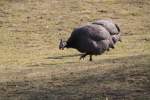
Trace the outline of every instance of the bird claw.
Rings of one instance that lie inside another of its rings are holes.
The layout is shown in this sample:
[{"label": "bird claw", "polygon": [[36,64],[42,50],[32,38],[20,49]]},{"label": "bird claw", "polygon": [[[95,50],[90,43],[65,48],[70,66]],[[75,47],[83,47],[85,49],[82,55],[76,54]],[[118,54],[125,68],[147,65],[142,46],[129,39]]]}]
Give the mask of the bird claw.
[{"label": "bird claw", "polygon": [[83,54],[82,56],[81,54],[80,60],[83,59],[84,61],[84,59],[86,55],[87,54]]},{"label": "bird claw", "polygon": [[82,57],[81,55],[80,60],[83,59],[83,61],[85,57],[83,55]]}]

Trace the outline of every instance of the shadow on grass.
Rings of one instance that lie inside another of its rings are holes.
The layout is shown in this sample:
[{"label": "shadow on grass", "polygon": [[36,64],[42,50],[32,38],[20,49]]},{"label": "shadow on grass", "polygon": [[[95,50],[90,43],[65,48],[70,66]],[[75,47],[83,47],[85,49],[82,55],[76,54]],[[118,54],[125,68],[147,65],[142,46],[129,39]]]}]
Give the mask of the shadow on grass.
[{"label": "shadow on grass", "polygon": [[48,57],[45,59],[61,59],[70,57],[74,57],[81,56],[81,54],[75,54],[71,55],[59,56]]},{"label": "shadow on grass", "polygon": [[[106,100],[107,97],[108,99],[109,100],[150,100],[150,68],[150,55],[139,55],[135,56],[125,57],[114,59],[109,59],[101,60],[106,63],[110,63],[112,61],[118,61],[116,62],[120,64],[118,65],[111,65],[114,66],[119,66],[114,68],[116,69],[109,70],[105,72],[101,72],[101,70],[97,68],[85,70],[77,73],[72,73],[67,76],[59,78],[51,79],[39,79],[32,81],[9,82],[5,83],[0,83],[0,93],[4,93],[0,95],[3,99],[8,99],[12,100],[17,98],[25,100]],[[100,62],[96,62],[97,64]]]}]

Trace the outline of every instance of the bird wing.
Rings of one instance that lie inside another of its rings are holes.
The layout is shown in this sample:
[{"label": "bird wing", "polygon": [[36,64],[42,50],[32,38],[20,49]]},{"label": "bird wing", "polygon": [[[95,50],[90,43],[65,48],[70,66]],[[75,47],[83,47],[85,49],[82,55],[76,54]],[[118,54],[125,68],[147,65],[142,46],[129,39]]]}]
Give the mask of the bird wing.
[{"label": "bird wing", "polygon": [[118,25],[116,24],[111,20],[98,20],[94,22],[91,24],[95,24],[100,25],[104,27],[109,31],[111,35],[118,34],[120,31],[120,29]]},{"label": "bird wing", "polygon": [[87,33],[89,34],[89,38],[90,38],[95,41],[99,41],[109,39],[110,37],[110,33],[103,27],[99,25],[92,25],[94,24],[88,26],[88,32]]}]

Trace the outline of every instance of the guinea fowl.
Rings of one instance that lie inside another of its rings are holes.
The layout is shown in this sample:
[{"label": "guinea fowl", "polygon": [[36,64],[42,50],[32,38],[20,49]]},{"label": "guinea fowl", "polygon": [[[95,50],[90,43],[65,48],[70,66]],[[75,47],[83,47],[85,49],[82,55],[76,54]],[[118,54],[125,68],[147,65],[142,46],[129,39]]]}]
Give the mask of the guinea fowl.
[{"label": "guinea fowl", "polygon": [[107,20],[103,19],[104,20],[98,20],[91,23],[94,24],[100,25],[104,27],[109,31],[111,35],[115,35],[120,33],[120,29],[118,25],[111,20]]},{"label": "guinea fowl", "polygon": [[110,19],[104,19],[100,20],[97,20],[91,23],[94,24],[99,25],[105,27],[109,32],[111,36],[114,43],[115,45],[117,41],[121,41],[120,42],[122,41],[121,36],[121,32],[119,26]]},{"label": "guinea fowl", "polygon": [[103,53],[108,50],[110,49],[108,48],[114,48],[114,43],[111,36],[109,31],[104,27],[100,25],[94,24],[90,24],[82,26],[81,26],[73,30],[73,33],[72,31],[71,35],[67,41],[63,41],[61,40],[59,45],[59,49],[69,48],[73,48],[78,50],[80,52],[84,54],[82,55],[81,55],[80,59],[84,59],[87,55],[90,55],[90,59],[88,60],[92,61],[92,55],[99,55]]}]

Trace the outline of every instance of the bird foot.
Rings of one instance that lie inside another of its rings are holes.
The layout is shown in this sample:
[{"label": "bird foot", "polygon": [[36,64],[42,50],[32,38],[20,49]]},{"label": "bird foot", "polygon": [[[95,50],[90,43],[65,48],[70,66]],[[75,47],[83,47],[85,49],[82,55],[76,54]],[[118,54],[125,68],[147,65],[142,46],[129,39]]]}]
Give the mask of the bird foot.
[{"label": "bird foot", "polygon": [[84,61],[84,57],[85,58],[87,54],[84,54],[80,56],[80,60],[83,59]]}]

